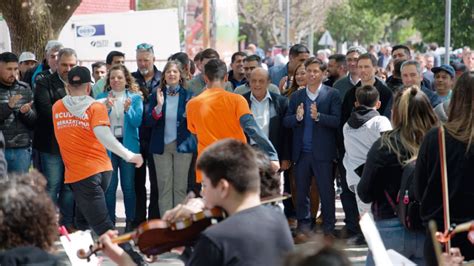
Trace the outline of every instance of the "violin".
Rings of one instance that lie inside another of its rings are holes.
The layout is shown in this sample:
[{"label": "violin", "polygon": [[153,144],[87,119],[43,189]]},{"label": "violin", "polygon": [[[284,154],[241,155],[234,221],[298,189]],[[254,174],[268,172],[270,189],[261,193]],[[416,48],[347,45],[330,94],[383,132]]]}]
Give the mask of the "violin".
[{"label": "violin", "polygon": [[[178,221],[171,223],[158,219],[150,220],[142,223],[138,228],[131,232],[112,239],[113,243],[119,244],[131,241],[133,240],[136,246],[139,248],[140,252],[150,257],[170,251],[172,248],[191,245],[196,240],[201,232],[211,225],[216,223],[221,220],[226,218],[226,213],[220,208],[207,209],[192,215],[188,218],[181,219]],[[91,256],[95,254],[104,247],[98,240],[95,244],[90,246],[88,251],[81,249],[77,251],[77,256],[81,259],[86,259],[89,261]]]},{"label": "violin", "polygon": [[[139,248],[140,252],[149,257],[155,256],[169,251],[173,248],[192,245],[197,239],[200,233],[208,227],[228,217],[224,210],[217,208],[207,209],[197,213],[193,214],[188,218],[181,219],[173,223],[170,223],[159,219],[155,219],[144,222],[135,230],[131,232],[112,239],[112,243],[120,244],[134,240],[135,245]],[[104,247],[98,240],[95,244],[90,246],[88,251],[81,249],[77,251],[77,256],[81,259],[85,259],[90,260],[90,257],[100,251]],[[292,195],[286,194],[262,198],[261,204],[276,202],[289,198]]]}]

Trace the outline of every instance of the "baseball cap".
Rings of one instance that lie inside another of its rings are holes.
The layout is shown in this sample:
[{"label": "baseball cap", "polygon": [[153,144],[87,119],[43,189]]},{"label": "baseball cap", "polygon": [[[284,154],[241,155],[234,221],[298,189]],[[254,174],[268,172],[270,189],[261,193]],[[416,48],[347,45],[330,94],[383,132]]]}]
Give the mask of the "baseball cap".
[{"label": "baseball cap", "polygon": [[452,62],[451,65],[456,72],[462,72],[462,73],[467,71],[467,69],[465,65],[463,63],[459,62]]},{"label": "baseball cap", "polygon": [[88,68],[81,66],[76,66],[69,71],[68,76],[68,83],[71,85],[80,85],[86,83],[91,82],[91,74]]},{"label": "baseball cap", "polygon": [[444,71],[448,73],[451,77],[451,78],[455,77],[455,71],[453,67],[449,65],[445,64],[441,65],[442,66],[432,68],[431,71],[436,74],[437,73],[441,71]]},{"label": "baseball cap", "polygon": [[36,57],[32,52],[27,52],[29,51],[21,53],[20,57],[19,58],[19,63],[21,63],[27,61],[33,61],[37,62]]}]

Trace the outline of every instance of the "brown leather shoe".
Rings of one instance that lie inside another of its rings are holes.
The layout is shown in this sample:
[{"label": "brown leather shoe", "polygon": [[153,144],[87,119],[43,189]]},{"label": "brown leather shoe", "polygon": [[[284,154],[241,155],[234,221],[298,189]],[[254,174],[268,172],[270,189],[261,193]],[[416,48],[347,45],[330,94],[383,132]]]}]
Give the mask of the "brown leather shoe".
[{"label": "brown leather shoe", "polygon": [[309,239],[310,238],[307,234],[301,233],[297,233],[295,237],[293,238],[294,242],[294,244],[301,244],[306,243]]},{"label": "brown leather shoe", "polygon": [[333,233],[324,233],[324,239],[327,244],[333,244],[335,242],[336,238]]},{"label": "brown leather shoe", "polygon": [[287,220],[289,225],[290,229],[296,229],[298,224],[298,221],[296,219],[290,218]]}]

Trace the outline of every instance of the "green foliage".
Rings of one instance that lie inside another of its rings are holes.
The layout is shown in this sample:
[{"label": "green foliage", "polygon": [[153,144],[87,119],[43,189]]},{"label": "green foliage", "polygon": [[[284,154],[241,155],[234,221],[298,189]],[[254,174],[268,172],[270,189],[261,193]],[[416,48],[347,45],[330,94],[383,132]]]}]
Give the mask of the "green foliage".
[{"label": "green foliage", "polygon": [[178,1],[176,0],[139,0],[138,5],[138,10],[147,10],[158,9],[177,8],[178,6]]},{"label": "green foliage", "polygon": [[339,42],[353,42],[357,41],[363,44],[370,44],[385,39],[385,29],[389,24],[391,18],[387,15],[378,15],[373,10],[367,9],[359,9],[350,2],[349,4],[345,2],[330,9],[325,24],[326,28],[330,31],[332,36]]},{"label": "green foliage", "polygon": [[399,20],[392,24],[389,29],[389,41],[392,43],[406,43],[409,38],[416,34],[417,30],[413,28],[413,23],[411,20],[407,20],[403,19],[405,20]]},{"label": "green foliage", "polygon": [[[391,0],[353,0],[351,1],[358,9],[371,10],[380,14],[389,14],[397,18],[408,18],[413,20],[413,26],[421,32],[424,42],[430,42],[435,41],[441,44],[444,43],[445,7],[445,1],[439,0],[399,0],[395,1]],[[474,34],[471,33],[474,31],[474,0],[453,0],[451,11],[451,41],[453,47],[474,46]]]}]

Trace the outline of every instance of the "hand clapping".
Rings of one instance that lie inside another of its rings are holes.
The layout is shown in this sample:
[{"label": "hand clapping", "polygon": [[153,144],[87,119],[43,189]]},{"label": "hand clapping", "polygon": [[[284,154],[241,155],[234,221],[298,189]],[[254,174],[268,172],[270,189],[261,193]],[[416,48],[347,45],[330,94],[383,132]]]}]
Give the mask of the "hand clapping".
[{"label": "hand clapping", "polygon": [[302,121],[304,117],[304,105],[302,102],[297,108],[296,113],[296,117],[297,121]]},{"label": "hand clapping", "polygon": [[317,120],[318,116],[318,112],[316,103],[312,103],[311,106],[310,110],[311,112],[311,117],[313,120]]}]

